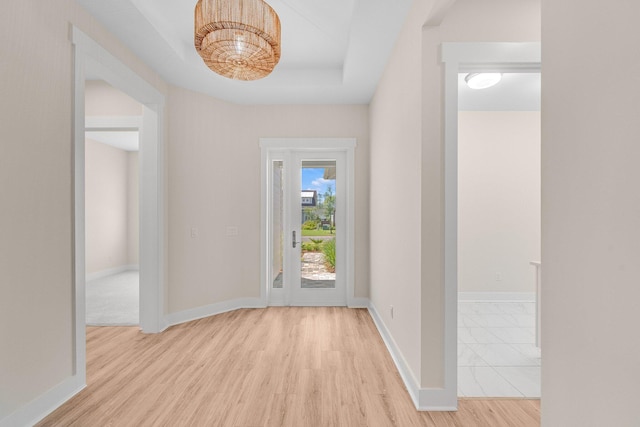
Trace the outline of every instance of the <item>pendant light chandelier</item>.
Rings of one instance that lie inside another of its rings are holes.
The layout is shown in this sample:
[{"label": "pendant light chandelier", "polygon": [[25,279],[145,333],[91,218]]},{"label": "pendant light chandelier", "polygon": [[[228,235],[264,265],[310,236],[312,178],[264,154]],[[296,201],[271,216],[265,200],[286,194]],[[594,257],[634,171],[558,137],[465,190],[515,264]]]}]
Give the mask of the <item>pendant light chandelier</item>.
[{"label": "pendant light chandelier", "polygon": [[220,75],[233,79],[246,81],[260,79],[270,74],[280,60],[280,21],[275,11],[264,0],[198,0],[195,9],[195,48],[209,68]]}]

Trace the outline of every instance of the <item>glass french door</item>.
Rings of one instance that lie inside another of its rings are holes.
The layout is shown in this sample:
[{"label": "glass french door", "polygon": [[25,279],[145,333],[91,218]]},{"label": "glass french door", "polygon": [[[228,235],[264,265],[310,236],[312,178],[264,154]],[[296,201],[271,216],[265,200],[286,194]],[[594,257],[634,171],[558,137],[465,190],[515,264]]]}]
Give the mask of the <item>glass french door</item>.
[{"label": "glass french door", "polygon": [[346,255],[345,214],[346,198],[345,177],[346,157],[344,152],[320,150],[287,150],[273,154],[269,160],[270,189],[268,210],[269,228],[268,236],[270,253],[269,278],[270,282],[269,303],[275,305],[346,305],[346,286],[345,263]]}]

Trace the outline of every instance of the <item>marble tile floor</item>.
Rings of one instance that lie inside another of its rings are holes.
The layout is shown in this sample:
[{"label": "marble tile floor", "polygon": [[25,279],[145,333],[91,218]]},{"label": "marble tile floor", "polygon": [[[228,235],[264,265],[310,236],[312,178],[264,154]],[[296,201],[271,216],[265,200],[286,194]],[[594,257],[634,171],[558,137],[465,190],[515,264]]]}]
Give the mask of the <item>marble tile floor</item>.
[{"label": "marble tile floor", "polygon": [[541,357],[540,349],[535,346],[535,302],[502,302],[458,301],[458,396],[463,397],[517,397],[540,398],[540,375]]}]

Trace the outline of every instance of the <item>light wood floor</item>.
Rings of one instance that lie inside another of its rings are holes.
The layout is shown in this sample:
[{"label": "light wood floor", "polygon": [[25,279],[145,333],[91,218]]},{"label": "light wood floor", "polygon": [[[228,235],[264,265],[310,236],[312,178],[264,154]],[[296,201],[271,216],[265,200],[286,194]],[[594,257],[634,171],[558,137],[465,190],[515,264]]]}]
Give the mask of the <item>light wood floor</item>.
[{"label": "light wood floor", "polygon": [[382,426],[510,426],[539,426],[539,400],[461,400],[458,412],[420,412],[416,411],[368,312],[362,309],[330,308],[274,308],[239,310],[173,327],[160,334],[148,335],[140,333],[137,327],[91,327],[87,329],[87,388],[42,421],[39,426]]}]

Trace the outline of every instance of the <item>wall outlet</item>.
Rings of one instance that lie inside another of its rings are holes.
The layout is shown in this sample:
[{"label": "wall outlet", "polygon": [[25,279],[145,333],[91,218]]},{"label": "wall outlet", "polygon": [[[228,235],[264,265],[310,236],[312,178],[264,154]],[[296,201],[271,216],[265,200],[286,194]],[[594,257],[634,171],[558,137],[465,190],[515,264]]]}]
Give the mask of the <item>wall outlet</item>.
[{"label": "wall outlet", "polygon": [[390,316],[392,320],[394,317],[394,308],[391,304],[390,309]]},{"label": "wall outlet", "polygon": [[198,229],[196,227],[192,227],[191,230],[190,235],[192,239],[194,239],[198,237]]},{"label": "wall outlet", "polygon": [[237,236],[238,236],[238,227],[236,226],[227,226],[225,232],[226,236],[230,237]]},{"label": "wall outlet", "polygon": [[498,273],[500,272],[496,273],[496,281],[502,281],[502,273]]}]

